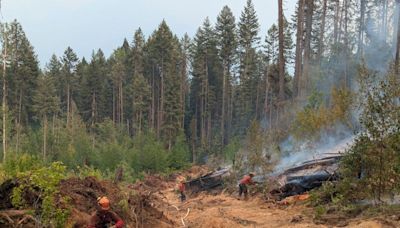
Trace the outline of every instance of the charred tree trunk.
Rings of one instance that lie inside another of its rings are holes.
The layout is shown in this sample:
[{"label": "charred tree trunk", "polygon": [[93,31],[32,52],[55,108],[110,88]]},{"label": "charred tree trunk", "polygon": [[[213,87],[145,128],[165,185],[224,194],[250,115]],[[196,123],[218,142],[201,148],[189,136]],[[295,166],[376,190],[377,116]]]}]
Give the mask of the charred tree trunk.
[{"label": "charred tree trunk", "polygon": [[285,84],[285,68],[284,49],[284,31],[283,8],[283,0],[278,0],[279,20],[278,25],[279,23],[279,100],[282,101],[285,99],[284,82]]}]

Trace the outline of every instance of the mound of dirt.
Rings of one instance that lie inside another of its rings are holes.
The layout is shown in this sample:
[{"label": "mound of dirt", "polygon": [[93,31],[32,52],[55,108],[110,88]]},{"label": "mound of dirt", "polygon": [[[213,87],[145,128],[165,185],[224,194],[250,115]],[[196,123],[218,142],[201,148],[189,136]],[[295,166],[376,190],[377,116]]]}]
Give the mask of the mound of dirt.
[{"label": "mound of dirt", "polygon": [[90,214],[96,211],[97,197],[102,196],[107,196],[110,200],[112,209],[121,216],[125,223],[133,227],[173,227],[175,223],[164,216],[163,212],[157,209],[152,202],[156,200],[152,197],[153,192],[148,190],[147,184],[155,183],[147,179],[146,185],[138,183],[134,185],[138,186],[122,189],[110,181],[99,181],[93,177],[88,177],[82,180],[77,178],[73,178],[60,182],[61,195],[64,196],[70,197],[73,209],[67,225],[74,227],[85,227],[90,217]]},{"label": "mound of dirt", "polygon": [[[100,181],[93,177],[87,177],[83,179],[75,178],[71,178],[61,181],[59,185],[59,192],[55,199],[55,204],[57,208],[70,208],[71,212],[66,225],[68,227],[86,227],[90,219],[90,215],[96,211],[97,203],[97,198],[101,196],[107,196],[111,202],[111,209],[121,216],[125,223],[131,227],[176,227],[175,222],[165,217],[163,211],[158,209],[153,202],[162,201],[153,195],[154,191],[149,191],[149,187],[144,187],[139,182],[137,185],[143,188],[122,188],[110,181]],[[8,180],[0,186],[1,201],[0,208],[0,227],[37,227],[47,224],[40,224],[40,218],[36,217],[37,211],[32,212],[32,208],[39,208],[30,206],[30,210],[17,210],[11,205],[11,200],[12,189],[19,185],[17,180]],[[146,183],[164,183],[148,179]],[[41,202],[39,196],[35,196],[36,202]],[[65,200],[61,199],[67,199],[68,205],[65,204]],[[154,189],[159,188],[156,185]]]}]

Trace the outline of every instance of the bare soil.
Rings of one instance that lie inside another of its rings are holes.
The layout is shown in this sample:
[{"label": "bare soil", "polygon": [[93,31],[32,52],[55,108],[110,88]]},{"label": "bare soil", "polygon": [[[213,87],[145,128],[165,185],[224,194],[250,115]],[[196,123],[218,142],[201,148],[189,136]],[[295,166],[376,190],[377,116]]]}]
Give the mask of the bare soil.
[{"label": "bare soil", "polygon": [[[208,172],[207,168],[194,166],[187,171],[165,177],[155,175],[147,176],[144,180],[132,184],[118,185],[108,181],[100,181],[93,177],[89,177],[84,179],[72,178],[60,182],[60,197],[68,197],[72,211],[66,227],[86,227],[91,214],[96,210],[96,200],[98,196],[106,195],[111,199],[112,209],[122,217],[128,228],[165,228],[180,227],[229,228],[252,227],[280,228],[293,227],[303,228],[310,227],[354,227],[367,228],[400,227],[399,216],[392,217],[358,218],[341,217],[334,214],[315,220],[313,209],[306,206],[303,200],[307,200],[307,196],[297,196],[288,198],[280,202],[265,199],[259,195],[255,195],[246,200],[237,198],[236,193],[231,194],[223,191],[211,193],[203,192],[194,195],[188,194],[186,202],[180,202],[178,192],[176,191],[177,179],[182,176],[188,178],[195,178]],[[37,227],[37,220],[31,216],[30,212],[9,207],[9,204],[3,204],[0,213],[0,227]],[[10,195],[11,182],[1,190],[2,197]],[[56,205],[62,207],[66,205]]]}]

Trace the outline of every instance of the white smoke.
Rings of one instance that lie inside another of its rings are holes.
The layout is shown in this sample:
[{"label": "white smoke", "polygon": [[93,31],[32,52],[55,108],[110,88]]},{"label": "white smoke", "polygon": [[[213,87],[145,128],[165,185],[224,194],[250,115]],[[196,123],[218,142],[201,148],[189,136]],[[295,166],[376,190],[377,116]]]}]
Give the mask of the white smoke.
[{"label": "white smoke", "polygon": [[274,172],[279,172],[291,167],[299,165],[307,161],[338,155],[345,152],[353,143],[355,139],[355,134],[345,133],[338,136],[339,135],[332,136],[324,135],[319,142],[313,142],[309,141],[298,144],[291,138],[290,138],[281,144],[281,148],[283,155],[281,159],[275,168]]}]

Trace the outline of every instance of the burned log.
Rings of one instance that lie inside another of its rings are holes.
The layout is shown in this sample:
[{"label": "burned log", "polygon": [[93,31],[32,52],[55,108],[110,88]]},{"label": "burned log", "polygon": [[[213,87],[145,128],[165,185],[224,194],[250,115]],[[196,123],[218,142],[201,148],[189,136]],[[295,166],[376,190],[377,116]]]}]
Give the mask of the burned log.
[{"label": "burned log", "polygon": [[198,192],[210,190],[216,188],[223,185],[223,178],[229,175],[229,169],[227,168],[223,168],[225,169],[220,169],[216,171],[208,173],[207,174],[189,181],[185,182],[185,183],[187,190],[193,193],[198,193]]},{"label": "burned log", "polygon": [[315,188],[319,187],[326,181],[333,181],[338,179],[338,174],[339,162],[343,155],[337,154],[337,155],[309,161],[302,163],[301,165],[290,168],[275,176],[274,178],[276,181],[277,187],[273,189],[270,193],[274,196],[276,196],[282,199],[289,196],[301,194]]}]

